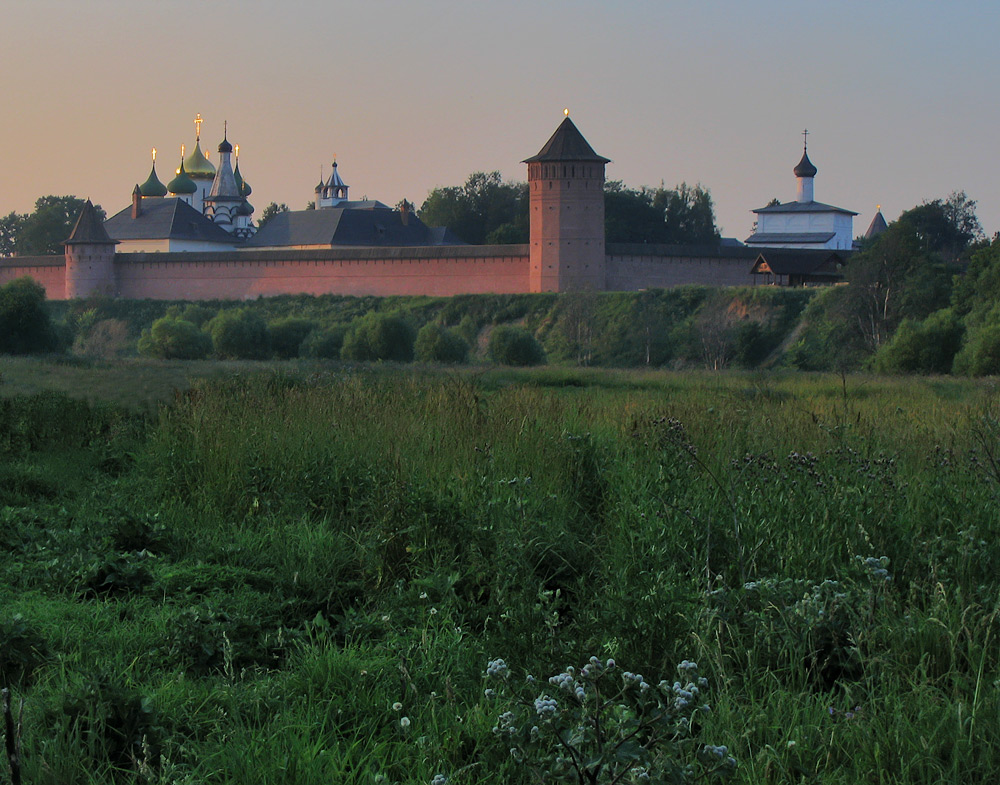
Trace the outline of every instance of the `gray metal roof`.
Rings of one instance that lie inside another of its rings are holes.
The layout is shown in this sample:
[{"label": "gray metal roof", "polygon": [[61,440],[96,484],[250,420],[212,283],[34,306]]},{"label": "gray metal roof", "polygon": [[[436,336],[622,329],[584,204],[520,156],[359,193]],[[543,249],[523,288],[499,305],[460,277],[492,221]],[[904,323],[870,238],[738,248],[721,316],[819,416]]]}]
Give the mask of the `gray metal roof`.
[{"label": "gray metal roof", "polygon": [[752,210],[754,214],[769,213],[802,213],[835,212],[854,216],[859,213],[815,201],[805,202],[800,202],[794,201],[776,205],[768,206]]},{"label": "gray metal roof", "polygon": [[887,224],[881,211],[879,210],[873,218],[864,236],[867,239],[873,239],[887,230]]},{"label": "gray metal roof", "polygon": [[835,232],[801,233],[755,233],[743,241],[747,244],[770,245],[768,244],[809,243],[821,244],[827,242],[835,236]]},{"label": "gray metal roof", "polygon": [[162,239],[210,242],[233,245],[234,237],[179,198],[166,197],[142,199],[140,203],[140,215],[133,219],[131,205],[105,221],[104,228],[113,240],[147,240]]},{"label": "gray metal roof", "polygon": [[102,220],[92,202],[87,199],[80,213],[68,239],[64,241],[63,245],[88,244],[114,244],[118,242],[109,236]]},{"label": "gray metal roof", "polygon": [[449,231],[429,228],[411,212],[404,225],[401,212],[384,206],[377,207],[339,207],[324,209],[280,212],[273,217],[246,243],[246,247],[259,248],[276,248],[292,246],[346,246],[359,247],[443,245],[458,244],[463,242]]},{"label": "gray metal roof", "polygon": [[544,161],[590,161],[604,163],[609,163],[610,159],[604,158],[596,153],[567,115],[562,122],[538,154],[523,161],[525,163]]}]

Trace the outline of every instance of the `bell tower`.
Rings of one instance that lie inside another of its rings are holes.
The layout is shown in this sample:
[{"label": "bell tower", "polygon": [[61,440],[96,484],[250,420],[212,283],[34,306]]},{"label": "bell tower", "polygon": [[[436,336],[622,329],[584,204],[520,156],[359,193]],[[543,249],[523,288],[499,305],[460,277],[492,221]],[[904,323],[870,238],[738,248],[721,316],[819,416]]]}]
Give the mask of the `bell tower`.
[{"label": "bell tower", "polygon": [[538,154],[524,161],[528,166],[530,253],[529,287],[531,292],[600,291],[605,289],[605,254],[604,195],[605,165],[611,161],[596,153],[570,119],[566,110],[566,117]]}]

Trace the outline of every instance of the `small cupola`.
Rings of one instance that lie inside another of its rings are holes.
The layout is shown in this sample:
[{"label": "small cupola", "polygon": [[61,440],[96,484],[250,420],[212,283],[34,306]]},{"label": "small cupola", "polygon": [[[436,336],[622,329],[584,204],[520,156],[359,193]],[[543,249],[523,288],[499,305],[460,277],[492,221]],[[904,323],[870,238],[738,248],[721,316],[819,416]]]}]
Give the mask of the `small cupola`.
[{"label": "small cupola", "polygon": [[795,167],[793,171],[797,179],[797,196],[796,201],[800,203],[810,203],[814,201],[814,186],[813,179],[817,173],[817,170],[810,160],[807,153],[807,142],[808,130],[803,130],[803,154],[801,159]]},{"label": "small cupola", "polygon": [[152,167],[149,175],[147,179],[140,187],[140,192],[143,197],[162,197],[166,196],[168,192],[166,187],[161,183],[156,174],[155,165],[156,149],[152,148]]}]

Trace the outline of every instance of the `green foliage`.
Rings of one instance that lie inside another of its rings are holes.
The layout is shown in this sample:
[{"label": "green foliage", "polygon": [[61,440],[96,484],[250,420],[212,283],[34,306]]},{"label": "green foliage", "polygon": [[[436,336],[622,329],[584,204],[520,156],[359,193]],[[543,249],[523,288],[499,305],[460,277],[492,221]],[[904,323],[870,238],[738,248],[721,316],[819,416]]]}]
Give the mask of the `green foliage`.
[{"label": "green foliage", "polygon": [[416,359],[422,362],[427,362],[451,364],[460,364],[468,361],[469,345],[458,330],[445,328],[432,323],[428,323],[418,331],[415,344],[415,353]]},{"label": "green foliage", "polygon": [[280,359],[287,359],[298,357],[300,353],[300,348],[306,338],[317,329],[317,322],[311,319],[292,317],[286,317],[270,321],[267,326],[271,342],[271,346],[275,356]]},{"label": "green foliage", "polygon": [[[287,212],[291,209],[284,203],[279,204],[272,201],[263,210],[260,215],[257,226],[258,230],[262,228],[276,215],[282,212]],[[314,203],[312,208],[315,209]]]},{"label": "green foliage", "polygon": [[325,328],[319,328],[310,333],[303,341],[300,348],[300,355],[304,357],[328,359],[339,359],[348,329],[346,325],[333,325]]},{"label": "green foliage", "polygon": [[486,243],[526,243],[528,239],[528,192],[526,183],[504,182],[500,173],[495,171],[489,173],[477,172],[470,175],[462,187],[433,188],[420,208],[418,215],[423,222],[431,226],[447,226],[467,243],[476,245]]},{"label": "green foliage", "polygon": [[[63,255],[63,242],[68,239],[79,215],[85,204],[85,200],[72,196],[44,196],[36,200],[34,212],[20,216],[12,212],[0,222],[0,255],[9,255],[16,251],[19,255]],[[106,215],[99,205],[94,205],[102,221]]]},{"label": "green foliage", "polygon": [[605,229],[607,242],[682,244],[718,244],[719,234],[715,224],[714,208],[709,190],[698,184],[692,186],[682,183],[672,189],[643,187],[637,190],[628,188],[620,181],[607,181],[605,185]]},{"label": "green foliage", "polygon": [[353,321],[344,339],[341,355],[343,359],[357,361],[380,361],[409,362],[413,360],[415,338],[413,329],[405,319],[397,315],[374,312]]},{"label": "green foliage", "polygon": [[0,353],[13,354],[28,354],[49,352],[58,349],[58,340],[45,305],[45,289],[31,278],[24,277],[11,281],[0,288]]},{"label": "green foliage", "polygon": [[254,310],[247,307],[232,309],[225,309],[207,323],[206,328],[211,337],[214,354],[222,358],[245,359],[263,359],[270,355],[270,338],[265,320]]},{"label": "green foliage", "polygon": [[31,624],[19,613],[6,618],[0,618],[0,640],[3,644],[0,648],[0,687],[9,689],[20,686],[30,681],[33,675],[48,659],[50,652],[48,643],[42,633]]},{"label": "green foliage", "polygon": [[179,317],[165,316],[156,320],[148,330],[144,330],[138,342],[138,353],[143,356],[165,359],[204,359],[212,349],[212,337],[191,322]]},{"label": "green foliage", "polygon": [[490,336],[488,349],[489,355],[494,361],[502,365],[521,366],[532,366],[542,364],[546,361],[545,352],[542,346],[532,334],[523,328],[505,325],[495,328]]},{"label": "green foliage", "polygon": [[954,372],[963,375],[975,376],[996,375],[1000,374],[1000,320],[982,325],[970,331],[965,343],[954,359]]},{"label": "green foliage", "polygon": [[874,357],[873,364],[877,371],[889,373],[929,373],[944,374],[949,373],[962,342],[964,331],[962,323],[951,309],[944,309],[933,314],[923,321],[904,320],[888,343],[884,345]]},{"label": "green foliage", "polygon": [[[613,658],[603,662],[595,656],[578,670],[571,666],[548,680],[548,688],[529,675],[523,687],[512,678],[504,659],[490,661],[486,672],[498,689],[499,715],[494,730],[498,747],[530,771],[538,782],[591,783],[595,785],[658,782],[685,783],[722,779],[733,773],[737,763],[724,746],[707,745],[698,741],[702,716],[710,711],[702,696],[709,682],[698,674],[697,664],[684,660],[677,670],[682,681],[661,680],[654,686],[637,673],[619,671]],[[488,696],[497,695],[492,686],[486,690]]]}]

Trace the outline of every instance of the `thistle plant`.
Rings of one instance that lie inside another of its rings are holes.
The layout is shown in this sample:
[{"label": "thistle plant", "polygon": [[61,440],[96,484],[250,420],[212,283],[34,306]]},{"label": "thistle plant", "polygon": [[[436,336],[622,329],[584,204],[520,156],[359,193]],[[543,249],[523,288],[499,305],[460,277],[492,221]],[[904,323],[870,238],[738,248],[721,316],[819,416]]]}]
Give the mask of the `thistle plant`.
[{"label": "thistle plant", "polygon": [[541,683],[529,674],[522,682],[514,678],[502,658],[488,664],[486,697],[497,702],[499,714],[493,732],[516,762],[526,766],[537,781],[596,785],[682,783],[725,777],[735,769],[735,760],[725,747],[699,743],[699,717],[711,711],[703,696],[709,682],[698,674],[697,664],[686,660],[678,666],[679,678],[672,683],[664,679],[653,685],[640,674],[619,670],[613,660],[604,661],[592,656],[587,664],[578,669],[571,666]]}]

